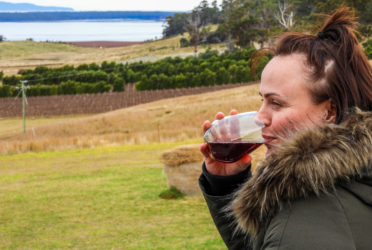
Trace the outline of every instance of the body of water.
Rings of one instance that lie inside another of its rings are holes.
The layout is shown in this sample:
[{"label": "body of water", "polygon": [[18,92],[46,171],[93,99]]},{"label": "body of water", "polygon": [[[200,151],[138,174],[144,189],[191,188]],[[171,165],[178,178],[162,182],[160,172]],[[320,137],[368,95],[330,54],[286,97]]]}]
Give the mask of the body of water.
[{"label": "body of water", "polygon": [[50,22],[0,22],[0,33],[7,41],[13,41],[31,39],[35,41],[103,41],[143,41],[152,39],[156,39],[162,38],[163,22],[157,21],[109,20],[111,21],[105,20],[104,21],[97,20],[93,21],[72,21]]}]

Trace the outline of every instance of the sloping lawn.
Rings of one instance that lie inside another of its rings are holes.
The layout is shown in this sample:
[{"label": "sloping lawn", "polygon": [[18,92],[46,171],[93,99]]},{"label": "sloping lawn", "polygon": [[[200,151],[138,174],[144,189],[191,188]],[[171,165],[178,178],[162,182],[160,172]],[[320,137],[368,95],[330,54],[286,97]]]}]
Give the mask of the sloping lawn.
[{"label": "sloping lawn", "polygon": [[202,197],[190,197],[174,200],[165,200],[158,197],[159,193],[167,189],[166,180],[159,157],[162,152],[177,145],[177,143],[130,146],[121,146],[79,150],[0,156],[0,249],[165,249],[226,249],[217,232]]}]

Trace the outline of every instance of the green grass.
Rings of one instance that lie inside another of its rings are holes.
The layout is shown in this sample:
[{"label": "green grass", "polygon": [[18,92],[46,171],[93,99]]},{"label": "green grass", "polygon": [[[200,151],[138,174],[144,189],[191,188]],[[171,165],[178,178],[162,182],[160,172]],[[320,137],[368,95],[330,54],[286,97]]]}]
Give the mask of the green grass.
[{"label": "green grass", "polygon": [[210,216],[203,198],[199,196],[170,200],[161,199],[157,196],[167,188],[166,181],[159,158],[162,152],[179,144],[160,144],[108,147],[91,149],[11,155],[0,156],[0,249],[167,249],[226,249],[217,232]]}]

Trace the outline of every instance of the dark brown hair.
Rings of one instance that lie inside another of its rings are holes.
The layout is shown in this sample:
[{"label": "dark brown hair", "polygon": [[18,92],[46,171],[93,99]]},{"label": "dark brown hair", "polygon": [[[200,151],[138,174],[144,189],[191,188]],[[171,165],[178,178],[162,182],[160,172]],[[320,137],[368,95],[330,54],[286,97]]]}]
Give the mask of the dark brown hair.
[{"label": "dark brown hair", "polygon": [[309,76],[312,83],[309,87],[314,103],[318,104],[329,99],[331,99],[336,109],[336,123],[343,121],[347,113],[351,108],[356,107],[368,111],[372,111],[372,67],[358,42],[354,32],[357,23],[349,8],[345,7],[341,7],[332,14],[326,21],[320,31],[317,35],[298,33],[286,33],[280,37],[275,50],[275,55],[288,55],[294,53],[303,53],[307,58],[307,64],[311,69],[309,72]]}]

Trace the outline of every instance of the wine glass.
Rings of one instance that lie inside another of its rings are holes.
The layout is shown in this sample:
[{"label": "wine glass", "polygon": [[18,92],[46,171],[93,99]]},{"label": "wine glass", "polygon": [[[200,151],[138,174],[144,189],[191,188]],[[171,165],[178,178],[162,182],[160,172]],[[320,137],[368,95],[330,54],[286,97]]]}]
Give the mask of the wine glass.
[{"label": "wine glass", "polygon": [[259,121],[257,118],[257,111],[251,111],[249,112],[241,113],[234,115],[227,116],[220,120],[215,120],[210,128],[206,132],[204,135],[204,140],[209,146],[212,157],[213,158],[218,161],[227,163],[236,162],[246,154],[250,153],[264,143],[264,139],[261,135],[261,130],[264,126],[263,122]]}]

